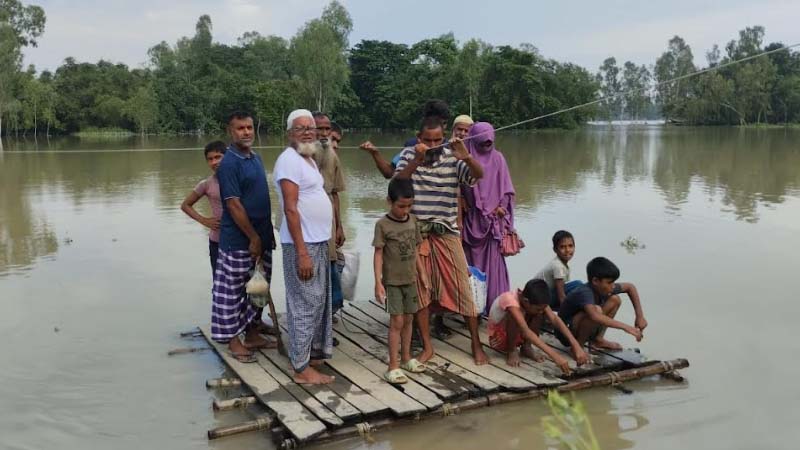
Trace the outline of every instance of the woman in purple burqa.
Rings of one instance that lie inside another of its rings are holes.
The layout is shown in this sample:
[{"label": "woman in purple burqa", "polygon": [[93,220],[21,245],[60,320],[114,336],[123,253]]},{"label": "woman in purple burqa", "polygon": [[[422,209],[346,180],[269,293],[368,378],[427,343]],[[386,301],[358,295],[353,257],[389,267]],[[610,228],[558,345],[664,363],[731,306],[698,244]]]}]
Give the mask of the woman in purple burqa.
[{"label": "woman in purple burqa", "polygon": [[463,245],[469,265],[476,267],[487,274],[487,297],[485,313],[490,310],[492,302],[501,294],[510,290],[510,283],[505,259],[501,252],[501,244],[504,231],[513,230],[513,216],[515,192],[505,158],[494,146],[495,134],[493,126],[486,122],[479,122],[472,126],[467,143],[470,154],[483,166],[484,176],[472,187],[462,186],[462,193],[466,208],[463,220],[463,229],[462,233]]}]

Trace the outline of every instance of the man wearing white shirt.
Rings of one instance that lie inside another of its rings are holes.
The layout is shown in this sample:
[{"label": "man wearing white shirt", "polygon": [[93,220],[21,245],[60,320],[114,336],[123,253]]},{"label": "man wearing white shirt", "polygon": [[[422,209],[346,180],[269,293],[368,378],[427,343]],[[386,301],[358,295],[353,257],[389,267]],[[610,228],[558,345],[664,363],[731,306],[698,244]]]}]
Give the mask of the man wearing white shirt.
[{"label": "man wearing white shirt", "polygon": [[324,181],[313,159],[314,154],[317,149],[315,120],[309,110],[294,110],[286,120],[290,146],[284,150],[275,163],[273,177],[275,181],[284,215],[280,230],[287,304],[287,317],[289,333],[289,357],[295,373],[294,381],[300,384],[327,384],[333,381],[332,377],[320,373],[314,368],[332,356],[332,310],[328,250],[333,212],[331,203],[324,189]]}]

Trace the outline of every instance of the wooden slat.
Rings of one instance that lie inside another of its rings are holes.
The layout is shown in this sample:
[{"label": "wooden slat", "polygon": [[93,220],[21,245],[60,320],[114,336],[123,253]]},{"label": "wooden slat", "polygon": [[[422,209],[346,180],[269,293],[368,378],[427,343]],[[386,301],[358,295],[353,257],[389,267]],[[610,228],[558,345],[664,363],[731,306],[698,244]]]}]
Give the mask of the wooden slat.
[{"label": "wooden slat", "polygon": [[[348,403],[357,409],[365,417],[384,412],[390,410],[387,406],[375,399],[369,394],[356,385],[351,382],[344,376],[338,374],[328,366],[323,365],[317,368],[317,370],[327,375],[336,377],[331,384],[323,386],[304,386],[306,390],[317,396],[317,390],[324,398],[327,394],[329,389],[337,394]],[[275,351],[276,355],[286,362],[287,371],[292,370],[288,358],[284,357]],[[285,333],[286,331],[285,316],[279,316],[279,324]],[[330,403],[319,399],[330,408],[334,406],[334,412],[338,411],[339,407]],[[275,365],[282,367],[279,363]]]},{"label": "wooden slat", "polygon": [[[352,319],[350,315],[345,315],[334,328],[338,333],[388,365],[389,359],[387,329],[376,323],[376,326],[384,328],[376,333]],[[431,391],[444,400],[451,400],[468,396],[472,390],[461,380],[456,377],[445,377],[433,370],[428,370],[422,373],[405,373],[409,378]]]},{"label": "wooden slat", "polygon": [[[275,375],[272,376],[278,381],[299,400],[312,410],[320,419],[329,424],[334,424],[316,412],[317,403],[325,406],[326,410],[331,412],[336,415],[340,422],[359,417],[361,415],[360,411],[340,397],[329,385],[309,385],[297,386],[290,378],[295,373],[291,368],[289,359],[279,353],[277,349],[265,349],[260,351],[271,361],[274,366],[275,370],[279,370],[282,377]],[[318,402],[311,402],[299,393],[296,395],[293,391],[294,387],[301,387],[306,396],[310,394]],[[324,411],[320,412],[324,415]],[[270,370],[267,371],[272,374]]]},{"label": "wooden slat", "polygon": [[357,361],[336,347],[333,353],[333,358],[326,363],[377,400],[388,407],[396,416],[404,416],[419,413],[426,411],[426,407],[388,384],[377,375],[361,364],[361,357]]},{"label": "wooden slat", "polygon": [[[387,369],[386,363],[378,359],[374,356],[351,342],[342,335],[339,335],[342,337],[337,348],[368,369],[374,374],[379,377],[383,384],[397,391],[398,389],[403,392],[406,396],[417,401],[428,409],[436,409],[444,403],[435,394],[412,380],[405,384],[397,387],[391,385],[382,378]],[[377,398],[382,401],[383,399]]]},{"label": "wooden slat", "polygon": [[[637,367],[649,362],[653,362],[639,352],[638,349],[626,348],[618,351],[603,349],[592,349],[590,353],[597,355],[606,355],[622,361],[625,365]],[[546,324],[542,331],[554,335],[552,324]]]},{"label": "wooden slat", "polygon": [[316,369],[327,375],[336,376],[335,381],[327,386],[350,404],[359,410],[364,417],[369,417],[389,411],[388,407],[373,397],[358,386],[354,384],[343,375],[336,372],[330,367],[326,365],[322,365]]},{"label": "wooden slat", "polygon": [[327,424],[334,427],[339,427],[343,425],[344,421],[291,379],[269,360],[266,355],[260,352],[255,353],[258,360],[258,364],[298,401],[311,411],[318,419]]},{"label": "wooden slat", "polygon": [[[490,393],[499,390],[500,386],[492,380],[488,379],[469,371],[458,365],[436,354],[428,361],[427,365],[441,374],[455,376],[474,386],[482,393]],[[359,320],[359,324],[369,328],[373,334],[385,333],[388,328],[384,323],[379,321],[358,308],[356,303],[350,303],[350,307],[344,309],[345,313],[354,319]],[[381,328],[376,330],[376,326]]]},{"label": "wooden slat", "polygon": [[[479,365],[474,364],[470,349],[468,345],[466,350],[442,341],[434,339],[434,351],[440,356],[476,374],[494,381],[502,387],[511,390],[519,391],[526,390],[531,390],[536,388],[535,384],[491,364]],[[388,314],[377,306],[371,303],[361,303],[358,307],[363,307],[362,311],[386,324],[388,323]]]},{"label": "wooden slat", "polygon": [[[545,357],[544,361],[538,362],[526,358],[522,358],[522,364],[528,365],[534,367],[551,376],[561,376],[562,372],[557,365],[544,355]],[[603,368],[598,364],[591,362],[579,367],[567,350],[565,353],[562,349],[554,347],[556,350],[567,354],[568,365],[573,370],[573,376],[577,375],[593,373]],[[465,336],[469,336],[464,324],[457,319],[445,318],[445,322],[450,329]],[[489,338],[487,330],[484,326],[479,326],[479,332],[480,340],[484,346],[489,346]],[[550,344],[547,340],[547,333],[540,333],[546,343]],[[505,354],[501,357],[505,360]],[[541,352],[541,350],[535,349],[537,351]]]},{"label": "wooden slat", "polygon": [[[506,361],[506,355],[484,344],[483,349],[491,359],[491,365],[520,377],[531,382],[538,386],[543,387],[556,386],[566,383],[566,381],[553,375],[561,371],[552,371],[537,367],[533,361],[522,361],[520,365],[516,367],[509,366]],[[463,329],[463,334],[454,330],[451,336],[446,342],[462,350],[471,352],[472,343],[468,330]]]},{"label": "wooden slat", "polygon": [[[352,344],[348,347],[347,342],[340,342],[339,346],[333,348],[333,358],[326,360],[326,364],[358,386],[378,401],[387,406],[395,415],[403,416],[427,411],[427,407],[384,381],[381,376],[385,369],[385,365],[375,358]],[[286,327],[286,316],[279,316],[279,323],[282,327]],[[346,348],[349,352],[343,351]]]},{"label": "wooden slat", "polygon": [[213,341],[208,327],[201,327],[201,331],[208,342],[220,357],[265,406],[274,412],[281,423],[298,441],[305,442],[326,431],[326,426],[301,404],[258,364],[253,363],[249,364],[241,363],[230,355],[226,346]]},{"label": "wooden slat", "polygon": [[[591,362],[580,367],[579,373],[588,373],[595,372],[601,369],[613,369],[620,368],[624,363],[623,361],[605,354],[591,351],[584,347],[590,356]],[[544,331],[540,336],[548,345],[565,354],[570,361],[573,362],[572,356],[570,348],[565,346],[553,335]]]}]

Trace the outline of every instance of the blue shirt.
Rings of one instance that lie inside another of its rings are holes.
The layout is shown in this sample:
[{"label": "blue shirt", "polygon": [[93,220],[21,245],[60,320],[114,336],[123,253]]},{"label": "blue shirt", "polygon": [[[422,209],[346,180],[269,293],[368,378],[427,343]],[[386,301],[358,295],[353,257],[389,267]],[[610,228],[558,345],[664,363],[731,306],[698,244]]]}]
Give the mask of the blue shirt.
[{"label": "blue shirt", "polygon": [[590,282],[586,283],[573,289],[567,294],[559,310],[558,314],[564,323],[570,326],[573,318],[577,313],[584,310],[585,306],[590,305],[595,305],[602,306],[611,295],[616,295],[622,292],[621,284],[615,283],[612,293],[608,296],[600,296],[595,293]]},{"label": "blue shirt", "polygon": [[265,170],[261,158],[255,152],[243,153],[233,143],[227,150],[216,172],[219,183],[223,209],[220,228],[220,248],[224,250],[247,250],[249,246],[249,239],[237,226],[227,207],[227,200],[231,198],[238,198],[243,206],[250,222],[262,240],[262,251],[267,251],[271,249],[273,244],[273,228],[271,220],[271,207],[268,187]]}]

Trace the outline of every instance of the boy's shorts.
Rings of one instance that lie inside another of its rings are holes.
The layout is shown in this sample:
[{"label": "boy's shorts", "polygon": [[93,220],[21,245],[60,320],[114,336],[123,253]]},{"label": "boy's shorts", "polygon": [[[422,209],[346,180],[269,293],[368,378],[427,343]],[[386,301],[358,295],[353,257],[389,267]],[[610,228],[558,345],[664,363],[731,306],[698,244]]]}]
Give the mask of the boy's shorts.
[{"label": "boy's shorts", "polygon": [[387,305],[387,312],[391,315],[415,314],[419,309],[419,305],[416,284],[407,284],[405,285],[386,285]]},{"label": "boy's shorts", "polygon": [[[506,353],[509,351],[507,330],[505,321],[501,324],[489,328],[489,342],[491,348],[502,353]],[[520,332],[514,342],[514,348],[516,348],[523,344],[526,341]]]}]

